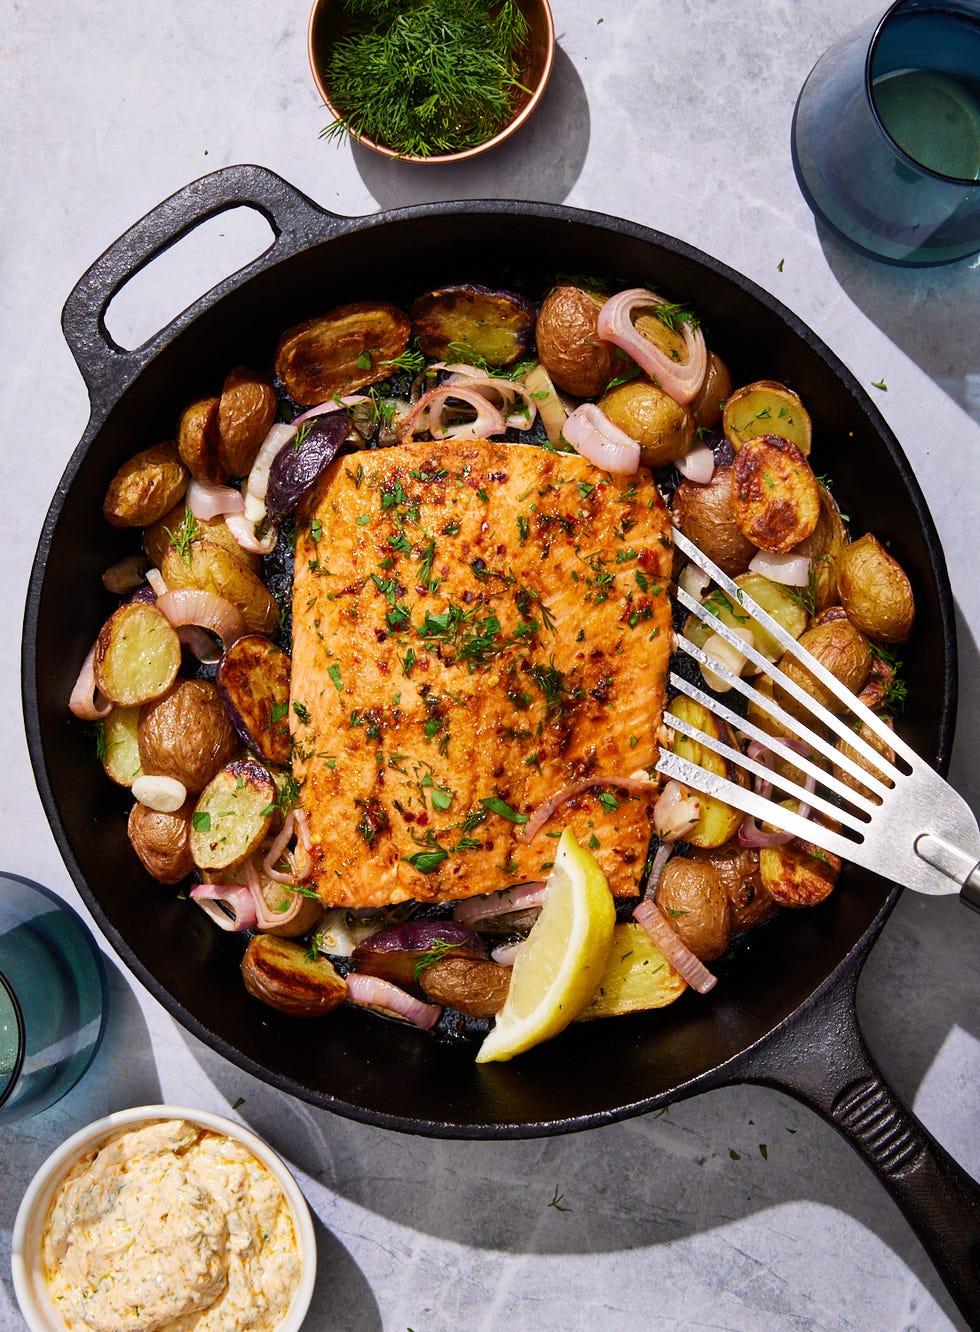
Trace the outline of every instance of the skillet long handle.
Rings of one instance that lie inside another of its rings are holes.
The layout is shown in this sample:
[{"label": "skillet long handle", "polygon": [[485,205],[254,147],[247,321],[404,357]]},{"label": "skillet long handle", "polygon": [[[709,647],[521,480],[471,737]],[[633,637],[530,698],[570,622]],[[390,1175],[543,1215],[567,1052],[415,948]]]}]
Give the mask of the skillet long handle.
[{"label": "skillet long handle", "polygon": [[865,1160],[895,1200],[935,1266],[948,1291],[970,1327],[980,1329],[980,1186],[953,1160],[890,1088],[866,1047],[857,1022],[855,1004],[859,965],[855,965],[815,1002],[811,1002],[758,1049],[736,1062],[739,1079],[786,1090],[831,1123]]},{"label": "skillet long handle", "polygon": [[[274,172],[256,165],[232,165],[193,181],[159,204],[124,232],[88,269],[70,293],[62,314],[62,329],[93,400],[100,396],[113,400],[131,383],[171,335],[234,286],[316,240],[323,239],[350,224],[350,220],[326,211]],[[204,222],[239,205],[252,208],[267,219],[275,237],[270,247],[249,264],[227,277],[136,350],[120,348],[108,332],[104,317],[110,301],[124,284],[168,248]]]}]

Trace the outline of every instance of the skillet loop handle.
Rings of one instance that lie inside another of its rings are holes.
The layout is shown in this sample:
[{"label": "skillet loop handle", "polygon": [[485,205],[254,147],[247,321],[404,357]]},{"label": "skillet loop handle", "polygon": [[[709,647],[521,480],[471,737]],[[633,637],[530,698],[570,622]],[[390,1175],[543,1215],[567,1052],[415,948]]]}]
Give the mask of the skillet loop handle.
[{"label": "skillet loop handle", "polygon": [[856,1019],[855,1002],[859,966],[855,966],[820,1003],[812,1003],[767,1041],[763,1050],[750,1052],[738,1064],[738,1078],[787,1091],[834,1126],[864,1159],[894,1199],[932,1261],[946,1287],[969,1326],[980,1328],[980,1186],[962,1169],[904,1105],[886,1081],[866,1047]]},{"label": "skillet loop handle", "polygon": [[[116,396],[129,385],[169,338],[234,286],[301,249],[340,230],[347,220],[325,210],[274,172],[256,165],[233,165],[193,181],[160,203],[119,237],[84,274],[70,294],[62,314],[62,329],[94,403],[102,396]],[[121,347],[112,338],[105,324],[106,309],[117,292],[150,262],[204,222],[239,205],[255,209],[268,221],[275,237],[270,247],[249,264],[227,277],[145,343],[132,351]]]}]

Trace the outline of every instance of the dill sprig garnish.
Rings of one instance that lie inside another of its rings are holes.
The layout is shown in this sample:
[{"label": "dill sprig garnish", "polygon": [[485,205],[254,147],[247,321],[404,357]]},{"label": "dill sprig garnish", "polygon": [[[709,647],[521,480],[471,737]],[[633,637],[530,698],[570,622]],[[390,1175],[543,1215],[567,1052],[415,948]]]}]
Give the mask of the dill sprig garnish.
[{"label": "dill sprig garnish", "polygon": [[479,145],[502,129],[514,112],[513,94],[525,90],[520,83],[517,55],[527,36],[527,22],[515,0],[506,0],[490,10],[479,0],[389,0],[371,5],[362,0],[344,0],[354,24],[350,33],[335,44],[324,74],[338,119],[321,132],[321,137],[338,140],[346,133],[366,137],[404,156],[429,156],[455,152]]}]

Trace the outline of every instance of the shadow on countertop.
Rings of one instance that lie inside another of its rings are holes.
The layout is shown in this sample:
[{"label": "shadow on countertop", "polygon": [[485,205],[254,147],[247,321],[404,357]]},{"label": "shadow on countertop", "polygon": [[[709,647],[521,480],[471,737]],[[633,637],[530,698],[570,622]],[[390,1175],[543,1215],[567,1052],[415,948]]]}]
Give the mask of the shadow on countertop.
[{"label": "shadow on countertop", "polygon": [[479,198],[516,199],[561,203],[577,182],[587,153],[590,131],[589,109],[583,84],[569,57],[557,46],[552,72],[547,89],[534,115],[510,139],[476,158],[461,162],[426,165],[393,160],[353,142],[353,160],[363,182],[383,210],[426,202]]},{"label": "shadow on countertop", "polygon": [[[980,340],[976,334],[980,307],[980,256],[964,259],[952,264],[926,268],[901,267],[873,260],[849,248],[817,221],[817,235],[829,267],[845,293],[889,339],[934,380],[939,387],[969,415],[980,424]],[[971,442],[963,438],[963,447]]]}]

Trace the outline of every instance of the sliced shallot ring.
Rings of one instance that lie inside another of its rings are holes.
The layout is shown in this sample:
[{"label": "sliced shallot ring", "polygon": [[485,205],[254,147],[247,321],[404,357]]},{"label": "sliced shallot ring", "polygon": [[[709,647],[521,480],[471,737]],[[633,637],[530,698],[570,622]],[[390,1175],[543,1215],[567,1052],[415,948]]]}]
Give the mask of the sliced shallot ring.
[{"label": "sliced shallot ring", "polygon": [[618,427],[594,403],[584,402],[566,417],[561,436],[581,455],[601,469],[615,475],[633,475],[638,470],[641,458],[640,444]]},{"label": "sliced shallot ring", "polygon": [[749,564],[749,570],[780,584],[796,587],[805,587],[809,580],[811,562],[808,556],[795,555],[791,552],[777,553],[759,550],[753,557]]},{"label": "sliced shallot ring", "polygon": [[655,307],[667,304],[663,299],[647,289],[632,288],[610,297],[600,309],[597,321],[597,330],[601,338],[621,348],[636,362],[648,377],[657,380],[666,393],[685,406],[694,399],[704,380],[707,368],[707,352],[702,331],[687,319],[679,322],[679,330],[687,348],[688,356],[685,362],[676,362],[665,351],[637,330],[633,322],[634,311],[647,307]]},{"label": "sliced shallot ring", "polygon": [[253,857],[249,857],[243,864],[247,887],[254,901],[257,929],[266,931],[279,926],[289,924],[299,914],[303,904],[302,894],[294,892],[287,911],[270,911],[265,899],[261,884],[261,879]]},{"label": "sliced shallot ring", "polygon": [[659,780],[636,776],[595,775],[566,786],[540,804],[532,813],[527,822],[515,835],[518,842],[530,842],[537,833],[551,818],[562,805],[576,796],[595,787],[616,787],[636,794],[660,790]]},{"label": "sliced shallot ring", "polygon": [[246,624],[241,612],[230,602],[215,593],[192,589],[179,589],[166,592],[157,599],[157,606],[174,628],[189,625],[203,627],[219,637],[225,650],[246,633]]},{"label": "sliced shallot ring", "polygon": [[706,486],[712,479],[715,469],[715,462],[713,450],[705,444],[699,442],[692,447],[688,453],[675,461],[675,466],[682,476],[693,483]]},{"label": "sliced shallot ring", "polygon": [[[508,427],[519,429],[529,429],[535,418],[537,410],[530,391],[525,385],[515,380],[474,371],[464,375],[465,366],[445,367],[452,372],[443,384],[458,384],[483,395],[496,394],[500,400],[499,405],[501,412],[506,412],[505,423]],[[515,398],[521,398],[524,406],[514,407]]]},{"label": "sliced shallot ring", "polygon": [[244,507],[244,500],[240,491],[235,488],[192,479],[189,483],[185,498],[186,506],[197,520],[208,521],[221,515],[241,513]]},{"label": "sliced shallot ring", "polygon": [[255,526],[242,512],[230,514],[226,517],[226,525],[240,547],[248,552],[263,555],[269,555],[275,547],[278,537],[278,531],[274,525],[270,525],[265,537],[260,538],[256,535]]},{"label": "sliced shallot ring", "polygon": [[477,923],[483,920],[544,905],[546,883],[542,880],[520,884],[496,893],[464,899],[456,903],[453,912],[453,921],[475,928]]},{"label": "sliced shallot ring", "polygon": [[312,407],[293,418],[291,425],[297,427],[305,421],[365,402],[370,400],[366,395],[354,394],[334,398]]},{"label": "sliced shallot ring", "polygon": [[239,932],[255,928],[256,922],[256,911],[252,893],[243,885],[230,885],[200,884],[190,889],[190,899],[203,909],[221,929],[231,932]]},{"label": "sliced shallot ring", "polygon": [[[421,397],[401,423],[398,432],[400,440],[404,441],[411,438],[417,426],[425,419],[422,429],[427,429],[437,439],[481,439],[504,433],[506,428],[503,414],[481,394],[461,385],[443,384],[429,390]],[[443,409],[450,398],[459,400],[472,408],[477,414],[473,421],[447,427],[442,426]]]},{"label": "sliced shallot ring", "polygon": [[701,962],[676,933],[655,903],[648,898],[639,903],[633,912],[633,917],[642,927],[667,961],[688,984],[699,993],[706,994],[716,985],[717,979]]},{"label": "sliced shallot ring", "polygon": [[94,675],[94,664],[96,645],[94,643],[84,660],[69,700],[69,709],[74,716],[86,721],[98,721],[103,719],[112,711],[113,703],[98,692]]},{"label": "sliced shallot ring", "polygon": [[[754,816],[746,815],[736,832],[740,845],[752,847],[772,847],[786,844],[793,839],[793,834],[778,830],[766,832]],[[747,748],[747,756],[771,769],[775,767],[776,756],[773,750],[754,739]],[[773,737],[773,742],[807,757],[811,751],[802,741],[780,737]],[[753,789],[764,799],[769,799],[773,789],[772,783],[753,777]],[[805,789],[809,792],[815,791],[816,781],[811,775],[805,774]],[[810,815],[810,806],[802,803],[797,811],[803,819]]]},{"label": "sliced shallot ring", "polygon": [[441,1006],[429,1004],[416,998],[387,980],[366,973],[350,972],[347,978],[347,999],[354,1004],[383,1012],[408,1021],[423,1030],[429,1030],[438,1020],[442,1011]]},{"label": "sliced shallot ring", "polygon": [[256,525],[264,520],[266,513],[265,499],[268,485],[269,473],[273,462],[281,450],[294,439],[297,433],[296,425],[277,423],[271,427],[259,449],[244,488],[244,512],[247,519]]},{"label": "sliced shallot ring", "polygon": [[649,874],[645,883],[642,896],[646,898],[653,898],[665,865],[675,850],[675,840],[663,839],[654,856]]},{"label": "sliced shallot ring", "polygon": [[670,779],[665,786],[653,809],[653,825],[655,833],[663,841],[671,842],[684,837],[697,822],[700,815],[700,799],[675,779]]}]

